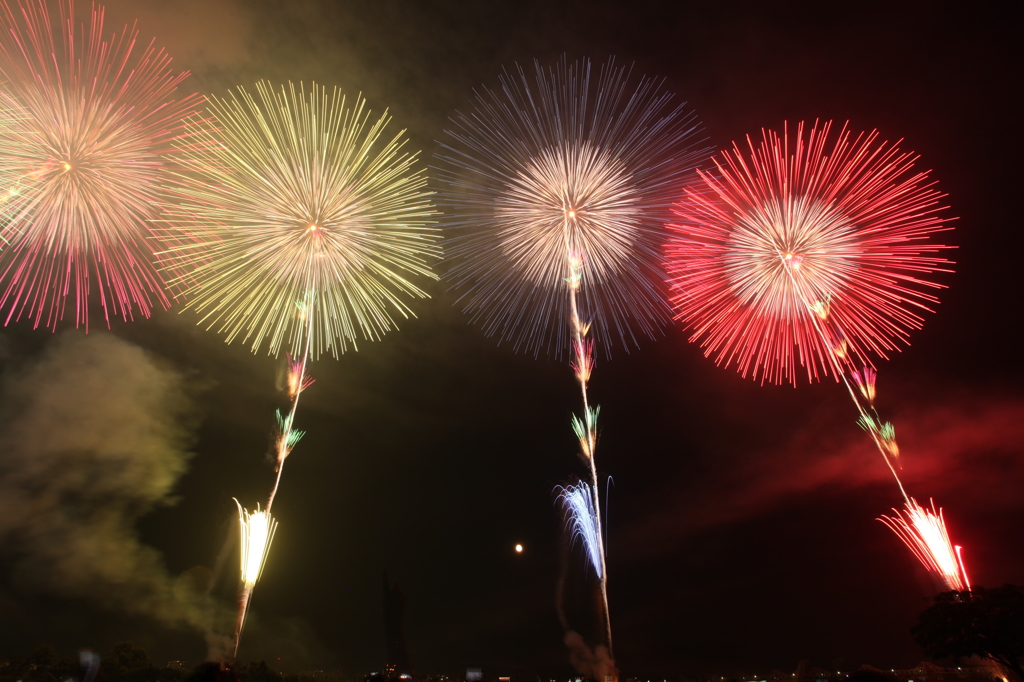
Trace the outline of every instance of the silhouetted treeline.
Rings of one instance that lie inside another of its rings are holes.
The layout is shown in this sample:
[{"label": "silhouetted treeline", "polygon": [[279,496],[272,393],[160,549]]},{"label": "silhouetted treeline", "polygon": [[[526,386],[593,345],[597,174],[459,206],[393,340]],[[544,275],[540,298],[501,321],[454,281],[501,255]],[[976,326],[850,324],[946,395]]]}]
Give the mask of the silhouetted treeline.
[{"label": "silhouetted treeline", "polygon": [[273,670],[263,661],[252,661],[241,666],[236,670],[222,670],[218,664],[204,663],[195,667],[173,666],[165,664],[154,664],[145,651],[129,641],[117,645],[99,656],[100,666],[91,670],[88,664],[89,655],[61,656],[50,646],[41,646],[28,655],[15,655],[0,660],[0,682],[133,682],[348,682],[339,674],[324,672],[295,675],[283,675]]}]

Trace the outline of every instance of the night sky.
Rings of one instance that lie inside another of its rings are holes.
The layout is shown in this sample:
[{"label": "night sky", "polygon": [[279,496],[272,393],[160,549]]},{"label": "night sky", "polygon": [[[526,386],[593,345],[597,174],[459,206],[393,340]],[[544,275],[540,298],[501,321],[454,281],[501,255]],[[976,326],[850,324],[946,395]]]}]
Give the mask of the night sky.
[{"label": "night sky", "polygon": [[[1015,22],[994,5],[947,3],[507,2],[324,0],[111,0],[108,31],[136,18],[143,37],[155,36],[192,75],[185,86],[212,95],[259,80],[312,82],[364,93],[374,111],[387,107],[429,164],[451,114],[471,107],[473,87],[495,85],[502,67],[567,57],[632,61],[638,73],[666,77],[666,87],[696,109],[715,148],[789,120],[845,120],[919,153],[956,214],[956,273],[942,276],[941,304],[903,352],[880,364],[879,408],[897,426],[909,492],[923,502],[934,496],[964,553],[974,584],[1024,583],[1024,400],[1021,344],[1020,111]],[[582,473],[569,420],[579,396],[567,363],[513,353],[468,324],[442,280],[400,330],[342,357],[312,364],[316,384],[304,395],[297,425],[310,433],[290,456],[274,511],[281,524],[255,598],[240,656],[286,670],[339,669],[356,677],[383,663],[382,570],[408,595],[406,635],[416,671],[457,673],[478,665],[489,674],[571,674],[556,610],[556,590],[566,559],[553,488]],[[876,518],[902,502],[880,457],[858,426],[846,392],[831,379],[810,387],[761,386],[707,360],[681,328],[667,328],[662,337],[598,363],[589,388],[602,409],[598,467],[610,476],[609,589],[617,658],[624,676],[791,673],[799,663],[909,667],[923,659],[909,629],[939,586]],[[114,322],[108,334],[98,313],[88,337],[72,328],[54,335],[21,322],[1,330],[0,525],[0,656],[52,642],[62,653],[133,639],[156,660],[202,661],[208,649],[202,630],[173,623],[167,607],[188,582],[224,588],[236,571],[230,536],[237,498],[250,507],[265,498],[273,477],[268,454],[282,362],[224,341],[174,309],[134,323]],[[592,588],[578,548],[567,556],[565,599],[573,626],[589,638],[595,630]],[[57,455],[17,456],[45,447],[34,434],[46,434]]]}]

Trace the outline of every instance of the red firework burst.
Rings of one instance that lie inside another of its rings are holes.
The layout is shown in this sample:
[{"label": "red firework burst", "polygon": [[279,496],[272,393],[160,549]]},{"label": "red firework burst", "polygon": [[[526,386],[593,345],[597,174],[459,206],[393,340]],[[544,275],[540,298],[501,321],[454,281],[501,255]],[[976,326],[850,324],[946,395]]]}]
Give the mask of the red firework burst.
[{"label": "red firework burst", "polygon": [[94,283],[108,326],[111,312],[130,320],[135,309],[148,317],[155,302],[166,308],[169,302],[149,244],[149,223],[159,214],[159,187],[166,168],[161,155],[181,132],[184,118],[202,101],[198,94],[176,99],[175,91],[188,72],[176,73],[170,68],[170,57],[151,42],[145,48],[137,45],[137,30],[126,28],[103,39],[103,7],[94,6],[87,25],[75,21],[71,0],[61,1],[59,22],[52,21],[45,0],[27,0],[14,6],[0,0],[0,78],[5,82],[0,97],[0,108],[7,111],[0,135],[0,305],[5,324],[24,316],[53,328],[63,319],[67,298],[73,295],[76,324],[88,325],[89,289]]},{"label": "red firework burst", "polygon": [[828,140],[832,122],[806,130],[801,122],[794,136],[764,130],[759,144],[748,138],[748,155],[736,144],[716,160],[716,173],[701,173],[703,185],[686,191],[666,248],[666,266],[676,318],[684,320],[707,353],[719,364],[735,363],[742,374],[772,382],[795,382],[800,366],[811,380],[829,372],[847,372],[850,355],[869,366],[872,354],[884,357],[923,323],[919,313],[938,300],[929,291],[943,286],[922,277],[948,268],[951,262],[935,254],[948,247],[930,242],[931,234],[949,229],[938,190],[925,172],[914,172],[915,154],[900,151],[897,145],[877,141],[877,132],[853,134],[844,126],[834,140]]}]

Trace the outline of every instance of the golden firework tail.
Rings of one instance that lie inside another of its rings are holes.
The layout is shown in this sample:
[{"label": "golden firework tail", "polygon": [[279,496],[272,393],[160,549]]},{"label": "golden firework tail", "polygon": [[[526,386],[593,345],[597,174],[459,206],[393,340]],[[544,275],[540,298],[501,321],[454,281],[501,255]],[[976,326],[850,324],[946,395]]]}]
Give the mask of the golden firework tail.
[{"label": "golden firework tail", "polygon": [[267,509],[250,512],[244,509],[236,498],[239,518],[240,548],[240,589],[238,617],[236,623],[234,654],[236,658],[241,635],[244,626],[253,589],[262,572],[277,525]]}]

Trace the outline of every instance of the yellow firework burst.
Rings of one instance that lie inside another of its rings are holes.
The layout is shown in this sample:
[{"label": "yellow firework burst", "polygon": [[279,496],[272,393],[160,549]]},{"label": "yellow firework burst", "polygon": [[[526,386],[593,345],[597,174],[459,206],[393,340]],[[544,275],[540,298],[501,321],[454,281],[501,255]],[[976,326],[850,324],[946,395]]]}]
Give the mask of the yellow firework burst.
[{"label": "yellow firework burst", "polygon": [[162,255],[169,270],[189,270],[175,281],[203,324],[226,334],[228,342],[241,338],[255,350],[265,345],[275,355],[283,349],[304,356],[308,337],[312,358],[326,351],[336,356],[363,339],[374,340],[395,326],[396,318],[412,315],[407,299],[427,296],[414,280],[434,277],[429,264],[440,255],[425,175],[416,165],[417,153],[405,152],[404,130],[385,137],[388,113],[373,118],[361,96],[348,103],[339,89],[290,85],[279,88],[260,81],[253,94],[240,87],[225,98],[211,98],[209,110],[218,127],[197,123],[190,126],[190,137],[179,145],[173,159],[184,168],[171,191],[176,204],[162,234],[169,246]]}]

